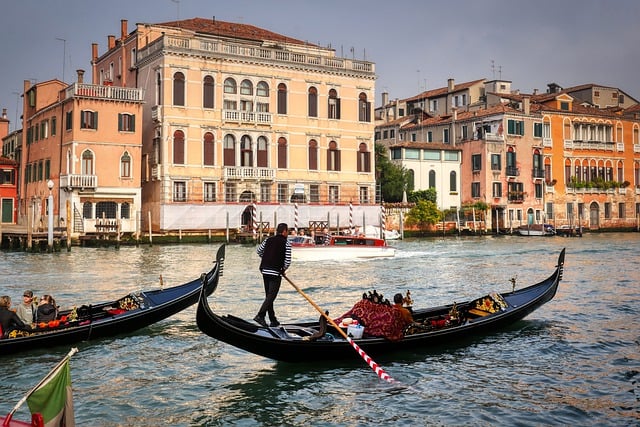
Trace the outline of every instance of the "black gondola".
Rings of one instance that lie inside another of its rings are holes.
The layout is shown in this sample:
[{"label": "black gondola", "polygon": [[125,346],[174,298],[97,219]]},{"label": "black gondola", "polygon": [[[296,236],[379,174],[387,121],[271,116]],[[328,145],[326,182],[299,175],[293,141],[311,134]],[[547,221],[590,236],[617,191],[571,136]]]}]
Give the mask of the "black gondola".
[{"label": "black gondola", "polygon": [[[491,299],[497,303],[494,313],[477,309],[480,302],[486,302],[489,295],[467,302],[417,310],[413,311],[414,323],[401,339],[394,341],[379,337],[369,337],[365,334],[362,338],[353,340],[370,356],[376,357],[400,350],[412,350],[422,346],[452,341],[494,331],[520,320],[553,298],[562,278],[565,254],[565,248],[560,253],[555,271],[547,279],[528,287],[501,294],[491,294]],[[214,338],[249,352],[279,361],[294,362],[306,362],[318,360],[346,360],[359,357],[345,338],[329,325],[328,332],[319,338],[320,322],[287,324],[276,327],[262,327],[232,315],[221,316],[214,313],[209,305],[207,292],[203,288],[197,308],[197,324],[201,331]],[[451,314],[454,310],[457,314],[456,321],[451,321]]]},{"label": "black gondola", "polygon": [[0,356],[25,351],[39,349],[48,349],[54,346],[74,344],[79,342],[118,335],[133,332],[167,318],[195,304],[201,294],[205,296],[210,295],[216,287],[223,265],[225,246],[218,248],[215,264],[210,271],[202,274],[200,278],[178,286],[155,290],[132,293],[114,301],[78,307],[74,310],[61,311],[57,320],[46,324],[38,325],[32,331],[16,331],[8,334],[0,340]]}]

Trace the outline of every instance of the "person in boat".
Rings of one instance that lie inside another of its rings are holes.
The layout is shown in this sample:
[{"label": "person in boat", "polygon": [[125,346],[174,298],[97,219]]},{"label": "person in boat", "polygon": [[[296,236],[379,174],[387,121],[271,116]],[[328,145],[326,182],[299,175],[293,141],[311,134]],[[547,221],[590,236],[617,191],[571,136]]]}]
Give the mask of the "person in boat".
[{"label": "person in boat", "polygon": [[57,309],[54,298],[50,295],[45,294],[41,299],[37,309],[36,316],[36,322],[48,322],[56,319],[58,310]]},{"label": "person in boat", "polygon": [[414,322],[411,311],[403,306],[404,298],[401,293],[394,294],[394,308],[399,312],[402,319],[404,323],[405,323],[403,327],[406,327]]},{"label": "person in boat", "polygon": [[280,325],[275,313],[273,304],[278,294],[281,284],[282,276],[291,264],[291,244],[287,238],[288,231],[288,227],[286,223],[280,223],[277,227],[275,235],[263,241],[258,247],[256,252],[261,258],[261,262],[259,268],[262,274],[263,278],[265,294],[265,298],[254,320],[263,327],[268,327],[264,317],[269,314],[270,324],[271,327],[276,327]]},{"label": "person in boat", "polygon": [[16,307],[16,313],[23,322],[28,325],[33,324],[35,321],[37,308],[37,304],[34,302],[33,293],[31,290],[25,290],[23,293],[23,299],[21,303]]},{"label": "person in boat", "polygon": [[8,336],[11,331],[16,330],[28,330],[29,328],[17,315],[14,311],[10,310],[11,302],[11,297],[4,295],[6,296],[0,296],[0,337]]}]

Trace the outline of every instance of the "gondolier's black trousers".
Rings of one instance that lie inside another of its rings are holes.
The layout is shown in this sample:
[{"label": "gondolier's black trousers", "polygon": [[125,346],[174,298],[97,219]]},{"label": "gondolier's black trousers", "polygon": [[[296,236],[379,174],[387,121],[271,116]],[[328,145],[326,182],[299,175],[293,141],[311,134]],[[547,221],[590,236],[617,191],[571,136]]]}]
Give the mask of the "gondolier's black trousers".
[{"label": "gondolier's black trousers", "polygon": [[269,318],[272,322],[276,320],[273,304],[279,292],[280,287],[282,278],[279,276],[263,274],[264,287],[265,291],[265,299],[258,313],[259,316],[264,317],[267,313],[269,316]]}]

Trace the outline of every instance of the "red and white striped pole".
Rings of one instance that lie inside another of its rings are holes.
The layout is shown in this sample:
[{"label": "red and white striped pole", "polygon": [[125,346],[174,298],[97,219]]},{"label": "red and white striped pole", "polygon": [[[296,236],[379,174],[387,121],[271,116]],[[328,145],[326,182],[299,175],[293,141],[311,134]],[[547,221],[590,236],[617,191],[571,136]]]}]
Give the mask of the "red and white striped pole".
[{"label": "red and white striped pole", "polygon": [[253,239],[256,240],[257,238],[257,231],[258,226],[257,221],[257,208],[255,202],[253,202],[252,205],[252,221],[253,235]]},{"label": "red and white striped pole", "polygon": [[349,207],[349,229],[350,235],[353,235],[354,233],[353,220],[353,206],[351,201],[350,200]]},{"label": "red and white striped pole", "polygon": [[381,204],[381,238],[385,238],[384,237],[386,233],[386,210],[383,204]]},{"label": "red and white striped pole", "polygon": [[297,235],[298,229],[298,206],[297,202],[294,202],[294,229]]}]

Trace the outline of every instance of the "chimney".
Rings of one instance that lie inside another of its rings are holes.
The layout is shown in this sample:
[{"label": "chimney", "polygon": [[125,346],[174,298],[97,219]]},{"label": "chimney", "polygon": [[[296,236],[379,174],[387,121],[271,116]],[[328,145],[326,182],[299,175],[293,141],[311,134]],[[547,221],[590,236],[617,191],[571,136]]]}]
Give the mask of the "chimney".
[{"label": "chimney", "polygon": [[114,48],[115,46],[115,36],[113,35],[109,35],[108,38],[108,50],[110,50]]},{"label": "chimney", "polygon": [[75,72],[77,72],[77,83],[82,84],[83,82],[83,76],[85,71],[81,69],[79,69]]},{"label": "chimney", "polygon": [[4,108],[2,110],[2,119],[7,119],[7,110],[8,109]]},{"label": "chimney", "polygon": [[388,103],[388,92],[382,92],[382,105],[383,107],[387,105]]},{"label": "chimney", "polygon": [[535,88],[533,90],[533,95],[538,95],[538,90],[539,89]]},{"label": "chimney", "polygon": [[530,113],[530,99],[528,96],[524,96],[526,97],[523,97],[523,110],[525,115],[529,115]]},{"label": "chimney", "polygon": [[124,19],[121,19],[121,39],[123,40],[126,38],[127,34],[127,23],[128,21]]},{"label": "chimney", "polygon": [[448,84],[448,92],[452,92],[453,91],[455,86],[453,78],[450,78],[447,80]]}]

